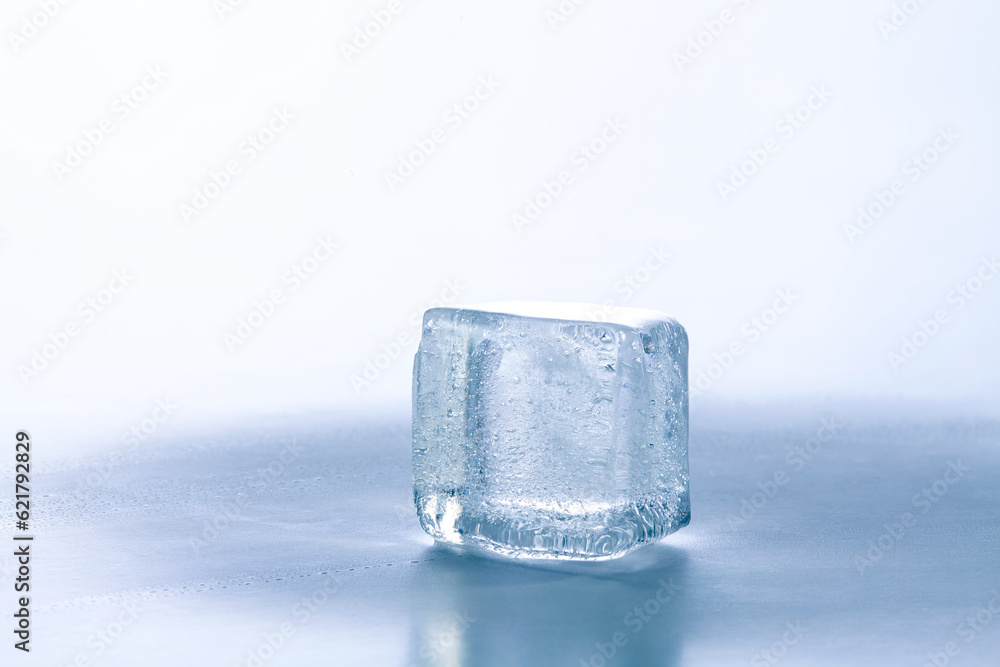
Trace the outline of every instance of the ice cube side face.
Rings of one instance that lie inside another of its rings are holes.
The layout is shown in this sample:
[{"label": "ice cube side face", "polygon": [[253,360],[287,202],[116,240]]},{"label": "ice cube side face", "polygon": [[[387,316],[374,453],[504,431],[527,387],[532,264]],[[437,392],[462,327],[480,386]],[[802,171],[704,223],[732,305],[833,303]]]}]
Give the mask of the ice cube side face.
[{"label": "ice cube side face", "polygon": [[437,540],[514,557],[595,560],[615,558],[687,525],[690,519],[688,480],[688,340],[683,327],[671,318],[644,310],[640,321],[620,323],[535,317],[471,309],[439,308],[426,311],[413,376],[413,470],[415,502],[422,528]]}]

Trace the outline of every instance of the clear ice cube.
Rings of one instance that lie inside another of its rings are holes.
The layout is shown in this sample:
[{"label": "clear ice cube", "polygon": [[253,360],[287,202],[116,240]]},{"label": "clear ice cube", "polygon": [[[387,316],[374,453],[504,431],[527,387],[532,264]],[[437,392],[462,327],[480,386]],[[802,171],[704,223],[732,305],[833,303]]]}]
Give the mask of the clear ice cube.
[{"label": "clear ice cube", "polygon": [[425,312],[421,339],[414,363],[412,457],[415,501],[422,528],[437,540],[516,557],[602,560],[616,557],[686,526],[690,518],[688,483],[688,338],[682,325],[658,312],[620,307],[605,317],[602,307],[573,304],[512,302],[476,306],[435,308]]}]

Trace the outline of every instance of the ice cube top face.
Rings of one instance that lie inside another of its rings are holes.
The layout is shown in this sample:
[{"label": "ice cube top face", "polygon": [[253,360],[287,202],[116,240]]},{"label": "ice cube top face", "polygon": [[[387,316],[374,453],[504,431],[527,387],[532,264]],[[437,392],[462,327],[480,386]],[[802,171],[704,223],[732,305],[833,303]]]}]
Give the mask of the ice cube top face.
[{"label": "ice cube top face", "polygon": [[602,560],[616,557],[687,525],[690,515],[688,484],[688,344],[685,329],[672,318],[650,311],[617,307],[608,315],[601,306],[517,302],[433,309],[426,311],[413,377],[413,466],[415,503],[423,529],[437,540],[516,557]]}]

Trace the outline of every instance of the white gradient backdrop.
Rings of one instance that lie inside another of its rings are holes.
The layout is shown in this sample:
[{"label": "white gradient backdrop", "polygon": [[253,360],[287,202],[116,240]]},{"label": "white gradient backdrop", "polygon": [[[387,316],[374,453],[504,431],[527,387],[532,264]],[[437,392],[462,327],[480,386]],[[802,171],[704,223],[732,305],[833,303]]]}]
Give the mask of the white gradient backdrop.
[{"label": "white gradient backdrop", "polygon": [[[995,406],[1000,398],[1000,280],[988,281],[975,299],[956,312],[948,293],[999,251],[1000,56],[995,33],[1000,6],[984,0],[927,3],[886,39],[877,25],[892,14],[893,2],[863,0],[823,3],[782,0],[649,3],[587,0],[553,30],[545,14],[559,3],[401,2],[391,22],[349,63],[341,48],[386,2],[346,3],[245,1],[221,15],[213,0],[68,2],[21,44],[25,21],[42,10],[33,0],[8,0],[0,11],[0,328],[0,396],[6,432],[28,427],[37,437],[63,429],[105,443],[149,415],[160,397],[176,402],[179,421],[260,412],[374,408],[408,401],[413,342],[361,392],[350,381],[399,334],[419,335],[410,320],[457,279],[463,302],[518,300],[604,301],[664,311],[683,323],[690,334],[692,379],[735,340],[747,350],[695,400],[808,397],[915,398]],[[521,234],[510,220],[591,139],[615,116],[628,128]],[[776,122],[805,102],[812,86],[825,86],[833,96],[726,202],[716,184],[777,131]],[[241,159],[240,144],[283,106],[295,119],[199,214],[186,223],[179,210],[228,160]],[[500,85],[394,192],[384,177],[487,75]],[[18,369],[70,322],[85,323],[78,304],[99,292],[124,267],[135,280],[34,376]],[[843,227],[897,177],[907,188],[883,217],[850,244]],[[951,318],[913,359],[893,370],[886,356],[941,307]],[[326,234],[341,244],[337,254],[294,291],[281,277]],[[223,338],[275,287],[287,298],[249,339],[230,352]],[[932,143],[940,128],[953,128],[960,138],[914,183],[902,175],[905,162]],[[52,166],[107,116],[115,129],[62,181]],[[674,55],[725,9],[736,17],[693,63],[679,71]],[[790,289],[799,300],[752,343],[740,329],[772,302],[778,289]],[[157,65],[167,76],[125,119],[111,105]],[[672,255],[629,299],[615,287],[646,260],[651,246]]]}]

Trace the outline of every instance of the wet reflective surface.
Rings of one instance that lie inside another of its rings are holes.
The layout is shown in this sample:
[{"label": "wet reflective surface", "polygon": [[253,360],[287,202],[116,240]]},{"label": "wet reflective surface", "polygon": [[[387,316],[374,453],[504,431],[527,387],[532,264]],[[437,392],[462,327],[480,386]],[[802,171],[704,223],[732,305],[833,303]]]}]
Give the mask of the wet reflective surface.
[{"label": "wet reflective surface", "polygon": [[[1000,422],[935,414],[927,410],[773,406],[765,409],[692,412],[691,447],[692,525],[618,561],[537,566],[472,556],[433,545],[419,528],[411,503],[408,424],[403,413],[378,424],[319,418],[284,419],[196,433],[133,452],[97,478],[79,461],[38,461],[33,663],[67,666],[82,656],[95,665],[442,665],[536,665],[889,664],[922,664],[952,648],[949,664],[980,664],[1000,653],[1000,588]],[[13,563],[0,557],[2,587],[10,588]]]}]

